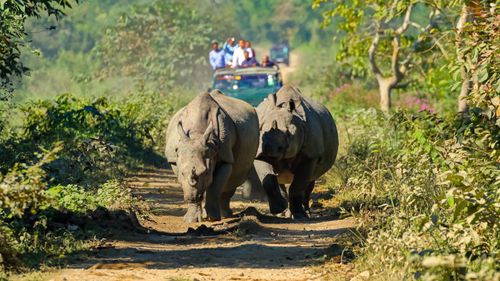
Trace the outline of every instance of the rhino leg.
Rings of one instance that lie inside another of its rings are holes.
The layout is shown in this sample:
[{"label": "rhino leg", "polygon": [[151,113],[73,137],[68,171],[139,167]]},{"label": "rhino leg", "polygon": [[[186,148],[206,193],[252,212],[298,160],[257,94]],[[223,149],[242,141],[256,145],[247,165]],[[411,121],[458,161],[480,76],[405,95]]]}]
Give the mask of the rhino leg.
[{"label": "rhino leg", "polygon": [[188,203],[187,211],[185,215],[184,216],[184,220],[188,223],[192,223],[201,222],[202,220],[202,212],[201,203]]},{"label": "rhino leg", "polygon": [[265,177],[263,181],[263,185],[268,197],[270,212],[273,214],[277,214],[281,213],[287,209],[288,203],[286,197],[280,187],[278,181],[277,176],[269,174]]},{"label": "rhino leg", "polygon": [[310,196],[313,190],[315,185],[315,181],[314,180],[310,182],[305,191],[304,198],[302,203],[305,210],[309,215],[310,213],[310,206],[309,204],[310,200]]},{"label": "rhino leg", "polygon": [[221,195],[220,204],[221,216],[224,218],[228,218],[233,216],[233,213],[231,209],[230,208],[230,200],[234,194],[235,189],[234,191],[224,192]]},{"label": "rhino leg", "polygon": [[205,208],[207,215],[208,220],[221,220],[221,211],[220,209],[222,192],[232,172],[232,165],[227,163],[223,164],[214,171],[214,175],[212,185],[207,189],[206,193]]},{"label": "rhino leg", "polygon": [[294,174],[294,179],[289,189],[289,207],[291,212],[294,219],[303,219],[308,218],[308,216],[304,209],[303,203],[305,200],[306,195],[306,191],[311,182],[310,179],[312,176],[315,166],[315,161],[308,160],[304,160],[296,169],[297,173]]},{"label": "rhino leg", "polygon": [[252,167],[249,173],[248,178],[244,183],[242,186],[243,188],[242,196],[244,199],[251,200],[256,200],[261,201],[265,200],[265,191],[263,188],[262,183],[258,176],[257,172],[255,168],[255,165],[252,165]]},{"label": "rhino leg", "polygon": [[278,214],[283,212],[287,207],[288,203],[286,197],[282,193],[277,177],[274,173],[273,169],[271,165],[265,162],[259,160],[255,160],[254,165],[259,179],[262,183],[263,188],[267,196],[269,203],[270,212],[273,214]]}]

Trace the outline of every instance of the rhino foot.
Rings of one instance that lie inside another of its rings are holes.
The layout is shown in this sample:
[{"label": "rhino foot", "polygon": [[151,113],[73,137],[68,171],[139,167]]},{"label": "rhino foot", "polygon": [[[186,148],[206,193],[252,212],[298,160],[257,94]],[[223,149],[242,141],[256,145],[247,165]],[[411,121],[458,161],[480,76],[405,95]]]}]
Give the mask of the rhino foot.
[{"label": "rhino foot", "polygon": [[221,220],[221,213],[219,208],[217,207],[211,207],[210,205],[206,205],[205,207],[207,216],[207,219],[210,221],[217,221]]},{"label": "rhino foot", "polygon": [[287,202],[283,197],[282,201],[281,198],[277,200],[276,199],[274,200],[270,198],[269,199],[269,204],[270,212],[273,214],[278,214],[284,212],[287,208],[288,203]]},{"label": "rhino foot", "polygon": [[307,212],[303,210],[301,210],[294,213],[291,213],[291,217],[295,220],[305,220],[309,219],[309,216]]},{"label": "rhino foot", "polygon": [[231,209],[225,209],[227,210],[222,209],[221,212],[221,216],[224,218],[229,218],[234,217],[233,212]]},{"label": "rhino foot", "polygon": [[306,215],[308,214],[297,213],[299,214],[292,214],[292,218],[295,220],[307,220],[310,218]]},{"label": "rhino foot", "polygon": [[189,204],[188,205],[188,209],[185,215],[184,216],[184,220],[188,223],[192,223],[201,222],[202,220],[202,213],[201,204],[197,203],[191,203]]}]

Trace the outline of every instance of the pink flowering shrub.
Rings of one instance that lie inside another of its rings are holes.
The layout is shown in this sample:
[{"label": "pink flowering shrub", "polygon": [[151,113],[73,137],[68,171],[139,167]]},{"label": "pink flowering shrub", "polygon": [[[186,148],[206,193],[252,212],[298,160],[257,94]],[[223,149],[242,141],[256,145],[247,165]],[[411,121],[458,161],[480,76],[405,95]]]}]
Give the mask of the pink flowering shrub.
[{"label": "pink flowering shrub", "polygon": [[420,98],[416,96],[404,96],[395,104],[400,108],[413,109],[417,111],[427,111],[431,113],[435,113],[436,111],[430,104],[428,100],[424,98]]}]

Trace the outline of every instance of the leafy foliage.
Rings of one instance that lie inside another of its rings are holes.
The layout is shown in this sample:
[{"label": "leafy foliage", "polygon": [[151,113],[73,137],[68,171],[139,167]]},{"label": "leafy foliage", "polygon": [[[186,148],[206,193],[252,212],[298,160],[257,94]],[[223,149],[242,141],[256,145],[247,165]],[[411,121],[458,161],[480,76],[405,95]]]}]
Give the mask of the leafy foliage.
[{"label": "leafy foliage", "polygon": [[445,68],[454,57],[453,52],[455,45],[453,34],[455,16],[459,13],[460,1],[408,1],[404,0],[392,1],[336,1],[314,0],[313,7],[327,7],[327,11],[323,13],[323,26],[329,25],[333,18],[338,21],[339,32],[342,36],[340,49],[336,58],[344,67],[351,68],[354,76],[375,76],[380,88],[382,110],[388,110],[391,104],[391,90],[396,89],[412,89],[420,91],[429,99],[450,95],[446,91],[452,79],[449,72]]},{"label": "leafy foliage", "polygon": [[0,176],[0,206],[2,213],[11,216],[21,217],[26,211],[35,212],[44,204],[45,195],[44,194],[47,184],[44,180],[46,173],[41,167],[51,161],[60,148],[56,147],[53,151],[44,155],[35,165],[19,167],[23,165],[16,164],[13,169],[4,176]]},{"label": "leafy foliage", "polygon": [[[455,71],[454,77],[458,77],[459,68],[463,64],[467,70],[473,74],[473,84],[469,102],[471,106],[483,110],[483,114],[486,119],[493,123],[497,122],[496,126],[500,128],[500,123],[497,121],[500,116],[500,57],[499,59],[500,45],[500,18],[497,16],[499,7],[495,6],[493,11],[484,11],[475,15],[474,21],[465,27],[464,42],[464,47],[458,50],[461,56],[466,57],[465,61],[456,61],[450,64]],[[454,88],[458,88],[460,81],[455,81],[457,82]],[[500,132],[497,129],[496,133]]]},{"label": "leafy foliage", "polygon": [[108,30],[105,37],[97,49],[97,56],[101,64],[100,76],[107,77],[117,75],[121,76],[134,77],[143,81],[148,87],[152,85],[161,90],[172,88],[174,82],[178,85],[189,85],[196,81],[206,81],[203,77],[210,77],[210,72],[206,58],[210,42],[224,32],[231,32],[231,23],[219,20],[216,15],[203,12],[196,9],[182,1],[155,1],[148,5],[137,5],[119,18],[117,24]]},{"label": "leafy foliage", "polygon": [[241,36],[250,40],[260,42],[264,41],[275,42],[287,41],[294,46],[298,46],[302,44],[309,43],[323,47],[330,44],[329,40],[322,40],[325,38],[332,38],[334,33],[335,25],[327,29],[321,29],[319,20],[320,10],[313,11],[311,7],[310,1],[298,0],[289,0],[267,1],[263,0],[253,1],[237,1],[232,0],[226,1],[228,5],[233,5],[235,20],[240,28]]},{"label": "leafy foliage", "polygon": [[8,132],[0,140],[0,208],[0,243],[8,243],[9,247],[0,249],[0,267],[10,268],[19,256],[38,257],[28,266],[35,266],[49,255],[58,256],[82,248],[86,242],[79,240],[90,238],[85,235],[81,236],[53,227],[53,222],[61,213],[85,216],[98,208],[131,208],[132,196],[121,181],[126,168],[146,163],[146,157],[154,165],[155,155],[154,150],[170,116],[184,103],[183,98],[141,92],[125,103],[117,103],[107,98],[85,99],[66,94],[59,96],[53,101],[37,101],[19,105],[19,109],[24,115],[22,124],[15,128],[8,122],[4,122]]},{"label": "leafy foliage", "polygon": [[336,163],[337,185],[332,187],[338,195],[337,199],[347,211],[354,211],[359,214],[361,228],[368,230],[364,248],[360,249],[359,271],[369,270],[373,280],[389,280],[411,278],[430,280],[493,280],[498,277],[499,239],[500,194],[497,189],[500,184],[500,162],[499,145],[494,136],[486,130],[468,125],[459,119],[442,119],[426,112],[415,115],[399,112],[389,118],[374,112],[361,111],[351,116],[349,128],[350,140],[346,148],[346,154]]},{"label": "leafy foliage", "polygon": [[24,45],[25,32],[24,31],[24,23],[28,17],[39,17],[44,12],[55,17],[59,17],[63,15],[63,9],[71,7],[73,1],[69,0],[25,0],[21,1],[7,0],[2,0],[0,3],[0,36],[3,40],[0,40],[0,91],[0,95],[0,99],[5,99],[5,90],[12,90],[12,80],[14,76],[20,76],[28,70],[23,64],[20,59],[21,52],[20,47]]}]

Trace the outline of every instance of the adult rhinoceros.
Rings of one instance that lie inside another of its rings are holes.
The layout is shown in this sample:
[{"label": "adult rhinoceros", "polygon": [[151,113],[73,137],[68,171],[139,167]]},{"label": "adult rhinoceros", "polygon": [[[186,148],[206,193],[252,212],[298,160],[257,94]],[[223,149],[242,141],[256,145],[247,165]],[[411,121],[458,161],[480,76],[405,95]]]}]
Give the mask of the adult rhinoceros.
[{"label": "adult rhinoceros", "polygon": [[269,95],[257,108],[260,125],[260,142],[255,164],[259,177],[268,196],[271,213],[280,213],[286,209],[286,200],[282,197],[283,193],[280,189],[284,190],[284,184],[290,184],[288,191],[288,201],[289,209],[293,218],[308,218],[308,213],[310,195],[317,179],[331,168],[335,161],[338,149],[338,135],[335,123],[330,113],[324,106],[302,96],[297,88],[286,85],[275,94]]},{"label": "adult rhinoceros", "polygon": [[229,203],[237,187],[245,181],[251,168],[258,146],[259,133],[257,116],[253,107],[240,100],[225,96],[219,90],[215,90],[210,93],[203,93],[199,95],[172,117],[167,130],[167,137],[165,154],[178,178],[183,190],[188,209],[184,219],[188,222],[201,221],[203,212],[201,206],[202,201],[205,194],[205,211],[209,220],[218,220],[222,217],[227,217],[232,215]]}]

